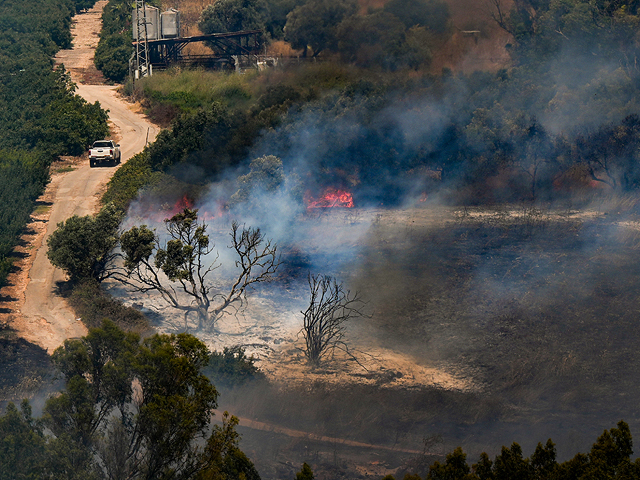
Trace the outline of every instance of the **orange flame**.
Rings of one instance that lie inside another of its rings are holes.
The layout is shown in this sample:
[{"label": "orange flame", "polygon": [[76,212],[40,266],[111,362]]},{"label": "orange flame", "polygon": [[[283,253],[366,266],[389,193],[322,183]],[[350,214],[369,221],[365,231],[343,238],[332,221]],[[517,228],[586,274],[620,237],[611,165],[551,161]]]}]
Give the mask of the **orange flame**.
[{"label": "orange flame", "polygon": [[333,208],[337,207],[342,208],[353,208],[354,206],[353,196],[350,192],[331,187],[328,187],[319,198],[313,198],[309,192],[305,195],[305,200],[307,204],[307,209],[322,208]]}]

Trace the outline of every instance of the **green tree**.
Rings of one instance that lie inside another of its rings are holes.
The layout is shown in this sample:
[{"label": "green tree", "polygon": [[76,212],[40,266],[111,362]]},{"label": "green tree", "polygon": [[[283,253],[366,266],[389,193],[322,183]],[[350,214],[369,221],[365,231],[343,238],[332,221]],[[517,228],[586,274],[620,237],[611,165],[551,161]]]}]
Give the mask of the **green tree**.
[{"label": "green tree", "polygon": [[269,19],[266,24],[267,30],[272,37],[276,39],[284,39],[284,26],[286,25],[287,15],[296,7],[303,4],[305,0],[271,0],[269,4],[269,10],[270,12]]},{"label": "green tree", "polygon": [[467,464],[466,460],[466,456],[461,447],[457,447],[453,452],[446,455],[446,459],[444,464],[436,462],[429,468],[429,472],[426,478],[428,480],[460,480],[471,479],[470,468]]},{"label": "green tree", "polygon": [[113,275],[114,271],[111,267],[116,255],[113,251],[118,242],[119,237],[118,230],[122,214],[112,205],[106,205],[96,216],[72,217],[58,224],[57,228],[47,241],[48,248],[47,255],[52,264],[64,270],[74,282],[84,279],[92,278],[100,282]]},{"label": "green tree", "polygon": [[296,473],[296,480],[314,480],[315,477],[311,468],[306,462],[304,462],[300,471]]},{"label": "green tree", "polygon": [[640,187],[640,170],[639,166],[640,156],[640,117],[636,115],[629,115],[618,124],[602,126],[592,133],[583,137],[578,137],[576,142],[577,147],[578,162],[586,165],[590,176],[593,180],[604,183],[615,189],[629,191]]},{"label": "green tree", "polygon": [[233,347],[224,347],[223,352],[219,352],[215,351],[211,353],[208,365],[203,372],[218,385],[233,386],[240,385],[252,380],[264,379],[264,374],[256,367],[254,363],[256,359],[252,356],[247,357],[244,348],[239,346]]},{"label": "green tree", "polygon": [[[121,235],[120,244],[124,255],[126,273],[114,275],[115,279],[137,291],[154,291],[160,294],[164,301],[174,308],[183,312],[186,323],[189,312],[196,312],[198,319],[198,329],[215,326],[216,319],[230,308],[240,308],[246,299],[246,292],[252,285],[269,280],[279,266],[277,246],[265,238],[259,229],[240,227],[236,221],[232,223],[231,233],[232,247],[237,256],[236,264],[238,275],[226,292],[214,289],[208,278],[211,272],[218,268],[217,257],[211,262],[205,258],[214,251],[215,247],[209,243],[209,237],[206,233],[206,224],[198,221],[197,210],[185,209],[164,222],[170,239],[165,246],[161,246],[154,232],[144,225],[132,228]],[[168,284],[162,279],[161,272],[169,280]],[[175,290],[173,285],[177,285],[179,290]]]},{"label": "green tree", "polygon": [[203,10],[198,23],[198,27],[204,34],[234,32],[250,30],[264,30],[269,16],[269,6],[265,0],[219,0],[214,3]]},{"label": "green tree", "polygon": [[588,457],[588,463],[582,478],[590,479],[617,479],[636,478],[634,465],[632,465],[630,457],[633,452],[633,448],[632,437],[629,426],[625,422],[621,421],[617,424],[617,428],[612,428],[608,431],[606,430],[598,438],[592,447]]},{"label": "green tree", "polygon": [[19,478],[27,480],[43,478],[46,441],[42,430],[36,421],[31,415],[31,407],[26,400],[22,403],[20,412],[13,403],[8,403],[4,416],[0,417],[0,480],[11,480]]},{"label": "green tree", "polygon": [[75,0],[75,8],[76,12],[78,12],[92,8],[95,4],[97,0]]},{"label": "green tree", "polygon": [[95,67],[102,72],[106,78],[115,82],[123,82],[129,71],[129,60],[133,52],[132,41],[132,36],[128,34],[123,34],[117,33],[101,37],[99,44],[95,51],[94,58]]},{"label": "green tree", "polygon": [[503,446],[500,454],[496,456],[493,465],[493,471],[495,480],[510,480],[516,478],[522,480],[526,480],[531,478],[531,471],[528,459],[522,457],[522,449],[519,444],[514,442],[510,448]]},{"label": "green tree", "polygon": [[141,479],[178,478],[242,478],[260,480],[253,464],[238,448],[237,419],[225,413],[221,427],[211,425],[212,410],[217,406],[217,391],[202,372],[209,359],[209,352],[204,344],[191,335],[155,335],[142,341],[136,334],[122,332],[110,322],[105,322],[101,329],[92,329],[87,337],[79,340],[68,340],[54,352],[53,361],[64,375],[66,389],[59,395],[48,400],[45,406],[44,422],[54,435],[49,444],[50,451],[49,468],[57,472],[55,478],[75,478],[70,472],[84,472],[85,478],[93,478],[91,472],[102,472],[100,477]]},{"label": "green tree", "polygon": [[354,15],[347,18],[340,24],[337,34],[339,39],[338,49],[342,57],[347,61],[354,62],[360,65],[368,67],[376,65],[386,66],[395,64],[395,58],[402,54],[401,50],[405,42],[405,28],[401,21],[391,14],[380,11],[366,16]]},{"label": "green tree", "polygon": [[325,50],[336,50],[338,45],[338,25],[346,18],[356,13],[358,4],[353,0],[310,0],[303,5],[297,7],[287,15],[287,21],[284,29],[286,41],[290,42],[293,48],[303,50],[303,56],[307,56],[308,46],[312,49],[314,58]]},{"label": "green tree", "polygon": [[558,464],[556,460],[556,448],[554,443],[549,439],[544,446],[539,442],[537,446],[530,458],[530,462],[533,473],[533,480],[541,480],[552,479],[556,476],[558,469]]}]

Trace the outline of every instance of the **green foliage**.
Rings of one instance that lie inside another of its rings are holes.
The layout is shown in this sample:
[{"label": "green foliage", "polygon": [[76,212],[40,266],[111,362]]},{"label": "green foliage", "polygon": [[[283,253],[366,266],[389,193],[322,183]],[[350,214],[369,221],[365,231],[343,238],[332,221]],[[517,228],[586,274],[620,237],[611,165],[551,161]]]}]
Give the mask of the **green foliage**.
[{"label": "green foliage", "polygon": [[132,52],[131,41],[132,43],[132,36],[121,34],[115,34],[102,36],[96,49],[94,57],[94,62],[97,69],[101,71],[106,78],[115,82],[123,82],[129,71],[129,62]]},{"label": "green foliage", "polygon": [[57,266],[65,271],[73,282],[88,279],[93,279],[100,282],[112,275],[112,271],[108,267],[114,257],[112,251],[118,242],[119,238],[118,229],[123,214],[112,205],[107,205],[94,217],[89,215],[84,217],[72,216],[64,222],[59,223],[56,230],[47,240],[48,249],[47,255],[53,265]]},{"label": "green foliage", "polygon": [[149,161],[148,150],[145,150],[130,159],[119,168],[114,174],[107,185],[107,190],[100,201],[104,204],[113,204],[119,211],[126,211],[130,202],[137,196],[139,191],[144,187],[158,183],[162,177],[162,173],[152,171]]},{"label": "green foliage", "polygon": [[562,463],[557,463],[555,444],[549,439],[544,447],[540,442],[530,458],[524,458],[521,447],[515,442],[510,448],[503,446],[493,463],[486,453],[482,453],[479,462],[470,468],[466,461],[466,455],[459,446],[451,453],[446,455],[446,463],[435,462],[430,468],[426,479],[431,480],[527,480],[550,479],[558,480],[589,479],[605,479],[618,480],[640,478],[640,461],[630,461],[632,453],[632,438],[629,427],[625,422],[620,421],[617,427],[603,433],[593,445],[588,455],[578,453],[575,457]]},{"label": "green foliage", "polygon": [[358,8],[355,0],[310,0],[304,4],[297,7],[287,15],[287,22],[284,28],[285,40],[289,42],[293,48],[304,50],[303,56],[307,55],[308,46],[312,49],[314,58],[324,50],[336,50],[338,43],[338,26],[342,20],[354,14]]},{"label": "green foliage", "polygon": [[68,340],[54,352],[52,358],[65,380],[65,390],[47,400],[42,419],[33,419],[29,402],[23,402],[21,412],[10,403],[0,421],[0,479],[90,479],[113,478],[149,479],[154,478],[239,479],[260,480],[254,465],[238,447],[239,437],[236,431],[238,419],[225,412],[221,426],[211,424],[212,413],[217,404],[217,391],[201,371],[208,361],[209,354],[204,344],[191,335],[156,335],[143,341],[136,334],[124,332],[106,320],[100,328],[94,328],[82,339]]},{"label": "green foliage", "polygon": [[115,82],[123,82],[129,71],[129,60],[134,50],[132,44],[133,40],[131,12],[133,8],[131,2],[127,0],[109,0],[102,13],[102,28],[98,45],[95,52],[94,61],[97,69],[101,71],[106,78]]},{"label": "green foliage", "polygon": [[44,435],[31,415],[31,408],[26,399],[21,406],[20,412],[12,402],[8,404],[4,416],[0,417],[0,468],[0,480],[11,480],[17,478],[28,480],[34,480],[42,478],[43,468],[43,461],[45,457],[45,439]]},{"label": "green foliage", "polygon": [[254,364],[255,360],[253,356],[247,358],[244,348],[238,346],[234,347],[225,347],[222,352],[212,352],[210,356],[209,364],[203,371],[214,383],[230,387],[243,384],[249,381],[263,379],[264,375]]},{"label": "green foliage", "polygon": [[277,39],[283,39],[284,35],[284,27],[286,24],[288,14],[296,7],[303,4],[305,0],[271,0],[269,3],[269,10],[270,14],[266,26],[266,28],[271,37]]},{"label": "green foliage", "polygon": [[426,478],[428,480],[456,480],[470,478],[468,475],[471,470],[466,461],[466,455],[459,446],[451,453],[446,455],[446,460],[444,464],[436,462],[429,468],[429,472]]},{"label": "green foliage", "polygon": [[250,30],[264,30],[266,22],[269,17],[269,6],[265,0],[219,0],[208,6],[203,10],[198,23],[198,27],[204,34],[234,32]]},{"label": "green foliage", "polygon": [[[241,227],[233,220],[231,227],[231,246],[237,257],[235,264],[237,277],[224,292],[222,286],[210,284],[207,277],[220,266],[217,262],[217,255],[207,258],[215,250],[215,245],[211,245],[206,231],[207,225],[198,219],[198,211],[187,208],[164,221],[169,240],[162,246],[154,232],[145,225],[133,227],[119,236],[124,262],[125,272],[116,271],[114,278],[134,290],[145,292],[154,290],[172,307],[184,313],[185,325],[190,312],[196,312],[198,319],[198,329],[215,327],[215,323],[223,312],[245,301],[247,288],[270,279],[280,264],[276,245],[266,239],[259,229]],[[185,302],[171,284],[175,285],[190,301]]]},{"label": "green foliage", "polygon": [[306,462],[304,462],[300,471],[296,473],[296,480],[314,480],[315,477],[311,468]]},{"label": "green foliage", "polygon": [[338,50],[344,60],[367,68],[378,67],[391,71],[408,67],[416,68],[429,63],[431,55],[429,48],[431,38],[424,27],[417,26],[408,31],[404,25],[397,17],[387,12],[380,11],[366,16],[353,16],[345,20],[340,24],[337,35],[339,39]]},{"label": "green foliage", "polygon": [[[206,167],[212,176],[222,172],[230,163],[229,154],[234,145],[233,139],[232,120],[227,109],[217,102],[209,108],[201,110],[193,115],[186,115],[177,119],[172,125],[171,130],[163,130],[148,150],[148,158],[150,166],[154,170],[164,171],[173,165],[187,162],[200,167]],[[209,156],[213,151],[215,156]]]},{"label": "green foliage", "polygon": [[433,32],[441,34],[446,32],[449,27],[449,16],[448,5],[444,2],[440,0],[392,0],[384,4],[383,10],[397,17],[405,26],[408,29],[416,26],[423,27]]},{"label": "green foliage", "polygon": [[71,294],[68,298],[69,303],[87,328],[99,328],[106,318],[125,331],[131,331],[143,334],[151,330],[148,320],[142,313],[134,308],[126,307],[118,300],[104,293],[97,282],[89,280],[80,283],[74,287]]},{"label": "green foliage", "polygon": [[69,47],[71,39],[70,31],[71,17],[75,10],[74,2],[67,0],[38,0],[31,2],[7,1],[0,3],[0,212],[0,287],[4,284],[11,265],[9,255],[28,219],[35,201],[43,191],[49,179],[48,169],[52,159],[61,155],[81,154],[95,138],[104,136],[108,130],[106,113],[97,104],[91,105],[75,94],[70,78],[62,68],[53,69],[51,58],[59,48]]},{"label": "green foliage", "polygon": [[280,188],[284,182],[284,173],[281,159],[272,155],[261,157],[253,160],[250,165],[250,172],[238,178],[238,190],[230,197],[230,205],[248,201],[252,195],[273,192]]},{"label": "green foliage", "polygon": [[95,4],[97,0],[75,0],[75,8],[76,12],[79,12],[83,10],[88,10],[92,8]]},{"label": "green foliage", "polygon": [[0,151],[0,287],[4,284],[8,272],[11,266],[11,261],[9,257],[24,226],[28,222],[35,201],[42,192],[49,180],[48,169],[48,162],[45,156],[37,153],[27,153],[23,151]]}]

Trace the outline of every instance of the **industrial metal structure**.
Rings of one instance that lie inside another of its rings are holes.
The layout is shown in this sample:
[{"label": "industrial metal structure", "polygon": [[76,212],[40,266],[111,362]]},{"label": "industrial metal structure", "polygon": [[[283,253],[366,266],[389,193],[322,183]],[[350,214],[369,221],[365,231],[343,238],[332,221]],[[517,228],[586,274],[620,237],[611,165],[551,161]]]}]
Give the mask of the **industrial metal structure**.
[{"label": "industrial metal structure", "polygon": [[[264,46],[262,39],[262,31],[258,30],[203,35],[180,38],[163,38],[156,40],[149,39],[145,45],[149,52],[149,62],[156,67],[167,67],[173,64],[190,65],[199,65],[212,67],[224,63],[234,65],[253,65],[257,64],[258,55],[262,53]],[[209,55],[183,55],[182,51],[189,43],[204,42],[214,51]]]},{"label": "industrial metal structure", "polygon": [[144,0],[136,0],[136,7],[132,14],[133,37],[135,41],[135,58],[133,64],[133,76],[134,80],[152,74],[151,65],[149,60],[148,39],[157,35],[159,23],[159,17],[154,25],[154,13],[159,10],[155,7],[147,7]]},{"label": "industrial metal structure", "polygon": [[[257,30],[210,34],[180,38],[180,12],[172,8],[161,14],[158,8],[146,5],[144,0],[136,0],[136,7],[132,13],[133,35],[135,50],[130,62],[130,72],[134,80],[151,74],[154,68],[165,68],[174,64],[220,68],[258,67],[259,56],[263,51],[264,47],[262,30]],[[213,51],[210,55],[186,55],[182,52],[187,45],[195,42],[203,42]]]}]

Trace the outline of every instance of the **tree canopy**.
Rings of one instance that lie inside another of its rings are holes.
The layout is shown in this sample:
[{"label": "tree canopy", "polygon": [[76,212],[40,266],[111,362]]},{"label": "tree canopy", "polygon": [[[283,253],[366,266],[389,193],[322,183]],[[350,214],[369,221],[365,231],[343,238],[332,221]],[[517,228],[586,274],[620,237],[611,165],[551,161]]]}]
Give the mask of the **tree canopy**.
[{"label": "tree canopy", "polygon": [[304,4],[297,7],[287,15],[287,22],[284,28],[285,38],[294,48],[303,50],[305,57],[310,46],[314,57],[318,56],[323,50],[336,50],[338,41],[337,30],[340,23],[343,19],[355,13],[358,7],[354,0],[310,0]]},{"label": "tree canopy", "polygon": [[52,358],[64,377],[65,390],[47,400],[42,419],[32,419],[29,403],[23,403],[21,413],[11,403],[0,420],[0,431],[3,441],[0,450],[0,478],[79,479],[112,479],[207,478],[260,480],[254,465],[238,447],[239,437],[235,430],[239,420],[225,412],[220,425],[211,425],[213,410],[217,405],[218,392],[202,372],[208,362],[209,352],[204,344],[190,334],[158,335],[142,340],[135,334],[123,332],[106,320],[101,328],[92,329],[85,338],[67,341],[55,351]]},{"label": "tree canopy", "polygon": [[197,27],[205,34],[233,32],[251,30],[264,30],[269,17],[269,6],[265,0],[219,0],[208,6],[203,10]]}]

